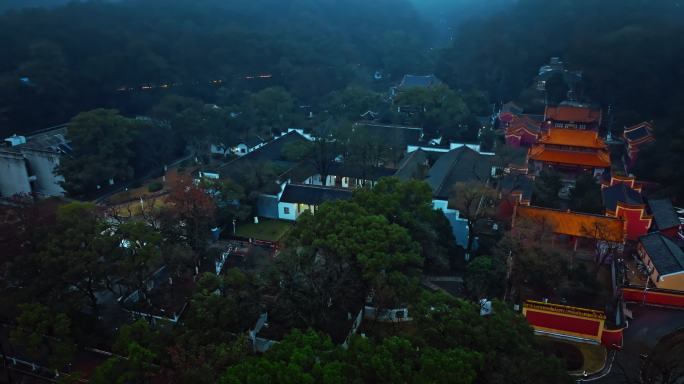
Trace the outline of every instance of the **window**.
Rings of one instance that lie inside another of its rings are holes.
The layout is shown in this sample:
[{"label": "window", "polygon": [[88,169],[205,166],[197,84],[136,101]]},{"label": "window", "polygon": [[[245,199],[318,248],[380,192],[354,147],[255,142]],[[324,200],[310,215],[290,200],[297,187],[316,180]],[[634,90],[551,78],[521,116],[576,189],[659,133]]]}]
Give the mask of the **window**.
[{"label": "window", "polygon": [[290,208],[288,207],[284,207],[284,214],[290,214]]}]

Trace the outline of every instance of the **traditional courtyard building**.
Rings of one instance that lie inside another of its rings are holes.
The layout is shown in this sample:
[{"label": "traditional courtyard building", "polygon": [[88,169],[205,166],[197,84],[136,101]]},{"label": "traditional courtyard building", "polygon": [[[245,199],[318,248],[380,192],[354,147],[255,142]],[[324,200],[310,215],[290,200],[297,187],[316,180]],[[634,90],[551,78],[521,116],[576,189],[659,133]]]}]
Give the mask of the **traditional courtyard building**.
[{"label": "traditional courtyard building", "polygon": [[602,121],[602,111],[591,107],[587,105],[578,103],[565,102],[555,106],[547,106],[544,113],[545,127],[550,128],[569,128],[573,129],[597,131]]},{"label": "traditional courtyard building", "polygon": [[366,167],[347,164],[340,162],[335,162],[329,166],[328,173],[324,184],[322,174],[318,173],[307,178],[302,184],[308,184],[326,186],[330,186],[340,188],[355,188],[367,186],[372,187],[383,177],[389,177],[395,175],[396,169],[391,168],[370,166]]},{"label": "traditional courtyard building", "polygon": [[673,238],[677,237],[680,231],[681,223],[679,218],[670,200],[671,199],[648,199],[648,207],[650,212],[653,217],[653,222],[651,228],[652,231],[657,231],[668,237]]},{"label": "traditional courtyard building", "polygon": [[305,212],[315,213],[320,205],[326,202],[331,202],[341,200],[350,200],[352,197],[352,190],[345,188],[329,187],[325,187],[317,185],[301,184],[291,184],[283,184],[282,189],[278,196],[278,218],[282,220],[296,220],[299,216]]},{"label": "traditional courtyard building", "polygon": [[543,133],[538,143],[528,150],[528,162],[532,168],[532,173],[537,175],[546,167],[552,168],[562,173],[565,178],[573,179],[581,172],[590,172],[597,177],[601,175],[612,166],[606,142],[598,136],[596,131],[559,128],[551,128],[547,133]]},{"label": "traditional courtyard building", "polygon": [[425,75],[417,75],[407,74],[403,76],[403,77],[401,82],[396,86],[391,87],[389,93],[392,100],[398,96],[402,93],[412,89],[419,88],[431,88],[439,85],[443,83],[433,74]]},{"label": "traditional courtyard building", "polygon": [[503,220],[507,220],[511,218],[517,205],[529,206],[531,202],[531,198],[534,190],[534,183],[530,176],[524,174],[512,173],[504,176],[499,180],[498,186],[500,202],[497,208],[497,217]]},{"label": "traditional courtyard building", "polygon": [[541,134],[541,123],[526,115],[521,115],[519,116],[514,116],[508,124],[505,130],[505,134],[506,144],[516,147],[529,147],[537,143],[538,138]]},{"label": "traditional courtyard building", "polygon": [[604,250],[621,248],[625,241],[625,228],[624,221],[620,218],[609,217],[601,215],[588,214],[541,207],[516,205],[512,223],[513,229],[519,219],[527,219],[538,223],[548,228],[556,235],[553,241],[570,245],[576,252],[581,245],[582,240],[589,240],[594,247],[598,241],[603,246],[599,247]]},{"label": "traditional courtyard building", "polygon": [[639,152],[647,145],[655,141],[655,138],[653,134],[654,128],[651,122],[644,122],[625,128],[622,136],[625,144],[625,155],[623,161],[627,170],[632,169],[636,163]]},{"label": "traditional courtyard building", "polygon": [[[601,190],[602,198],[606,216],[620,218],[625,222],[626,239],[633,241],[637,241],[639,237],[645,235],[651,227],[653,218],[647,211],[647,206],[642,195],[640,186],[635,182],[634,178],[616,177],[612,177],[609,185],[603,185]],[[636,185],[638,189],[633,189]]]},{"label": "traditional courtyard building", "polygon": [[674,242],[659,232],[654,232],[640,238],[640,242],[637,248],[637,252],[646,267],[651,281],[655,287],[669,290],[684,291],[684,251]]}]

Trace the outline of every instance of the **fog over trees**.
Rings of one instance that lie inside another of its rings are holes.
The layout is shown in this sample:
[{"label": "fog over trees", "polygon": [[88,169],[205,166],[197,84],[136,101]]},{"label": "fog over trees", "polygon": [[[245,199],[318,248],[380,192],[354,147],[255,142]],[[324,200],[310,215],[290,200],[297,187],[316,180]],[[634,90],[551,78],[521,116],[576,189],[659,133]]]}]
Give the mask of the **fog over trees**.
[{"label": "fog over trees", "polygon": [[[92,383],[521,383],[569,383],[583,374],[554,342],[536,337],[524,310],[529,300],[553,313],[601,322],[594,344],[620,332],[622,264],[638,246],[625,219],[606,207],[614,175],[631,210],[642,209],[640,236],[655,229],[649,199],[667,198],[676,206],[684,205],[684,45],[684,4],[663,0],[0,0],[0,235],[0,382],[21,370],[13,356],[30,361],[22,372],[66,384],[84,377]],[[616,225],[566,233],[554,219],[562,215],[580,220],[602,220]],[[600,119],[551,119],[546,108],[570,104]],[[634,148],[622,142],[624,127],[651,121]],[[675,209],[662,200],[671,226],[657,230],[677,229]],[[557,153],[539,161],[531,156],[536,148]],[[551,59],[558,66],[549,77],[539,81]],[[549,131],[571,132],[555,143]],[[53,181],[54,193],[41,184],[46,174]],[[659,375],[651,358],[644,366]]]},{"label": "fog over trees", "polygon": [[[512,1],[438,1],[379,0],[367,1],[260,0],[247,2],[209,0],[195,1],[126,0],[119,2],[78,2],[48,9],[28,8],[0,15],[0,44],[4,49],[0,65],[0,132],[4,137],[63,123],[82,111],[101,107],[117,109],[125,115],[145,115],[163,96],[173,93],[227,106],[239,104],[243,94],[272,86],[283,87],[298,105],[319,106],[328,96],[353,84],[383,93],[406,73],[435,74],[453,89],[482,91],[490,102],[504,102],[517,97],[528,87],[536,69],[552,56],[560,56],[574,69],[582,69],[584,81],[579,95],[614,111],[609,125],[616,130],[640,120],[656,120],[656,128],[666,136],[682,134],[677,125],[684,96],[684,75],[682,71],[682,7],[671,1],[614,0]],[[660,147],[652,157],[659,178],[676,176],[658,167],[658,163],[677,163],[679,159],[673,149]],[[376,71],[384,77],[373,81]]]}]

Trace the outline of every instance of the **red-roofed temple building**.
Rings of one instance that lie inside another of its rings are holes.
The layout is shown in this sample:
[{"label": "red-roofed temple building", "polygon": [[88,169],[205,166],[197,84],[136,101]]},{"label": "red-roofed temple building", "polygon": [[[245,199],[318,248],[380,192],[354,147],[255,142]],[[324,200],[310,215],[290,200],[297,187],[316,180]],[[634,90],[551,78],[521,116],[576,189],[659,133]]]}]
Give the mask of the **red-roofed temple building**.
[{"label": "red-roofed temple building", "polygon": [[594,109],[586,106],[574,105],[566,105],[562,104],[557,106],[546,106],[544,116],[545,126],[549,128],[566,128],[597,131],[602,122],[602,113],[600,109]]},{"label": "red-roofed temple building", "polygon": [[561,239],[571,243],[574,250],[577,250],[581,239],[588,239],[594,242],[598,241],[606,244],[621,245],[625,243],[625,223],[621,218],[617,218],[600,215],[589,214],[532,206],[524,206],[520,205],[515,207],[515,211],[512,222],[512,228],[516,228],[516,222],[522,219],[526,219],[539,223],[548,228]]},{"label": "red-roofed temple building", "polygon": [[516,147],[529,147],[536,144],[541,131],[540,122],[533,119],[528,116],[514,116],[507,125],[505,132],[506,144]]},{"label": "red-roofed temple building", "polygon": [[564,174],[565,177],[573,178],[583,171],[589,171],[595,176],[599,176],[612,166],[606,143],[599,137],[597,132],[573,129],[552,128],[546,133],[542,134],[537,145],[530,148],[528,152],[528,162],[532,168],[532,172],[537,175],[546,167],[552,168]]}]

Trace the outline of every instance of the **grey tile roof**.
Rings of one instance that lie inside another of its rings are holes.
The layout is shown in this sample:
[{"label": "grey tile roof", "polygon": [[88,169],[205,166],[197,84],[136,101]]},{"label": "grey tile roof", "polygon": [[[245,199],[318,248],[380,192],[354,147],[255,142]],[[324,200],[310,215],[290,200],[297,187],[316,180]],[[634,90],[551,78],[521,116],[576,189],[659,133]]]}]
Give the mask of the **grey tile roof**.
[{"label": "grey tile roof", "polygon": [[395,169],[380,167],[373,167],[364,170],[360,167],[352,165],[340,163],[333,163],[329,170],[329,175],[355,178],[376,181],[383,177],[388,177],[394,175],[396,171]]},{"label": "grey tile roof", "polygon": [[406,90],[411,88],[420,87],[429,87],[441,84],[441,81],[433,75],[412,75],[408,74],[403,76],[403,78],[397,89]]},{"label": "grey tile roof", "polygon": [[643,204],[643,200],[641,194],[623,183],[618,183],[618,184],[602,189],[602,198],[604,207],[608,210],[615,211],[618,202],[634,205],[639,204]]},{"label": "grey tile roof", "polygon": [[423,179],[424,173],[422,168],[425,167],[428,157],[426,152],[421,149],[412,152],[405,156],[400,163],[398,168],[394,175],[396,177],[405,181],[413,179]]},{"label": "grey tile roof", "polygon": [[630,130],[629,132],[625,132],[625,136],[630,142],[644,138],[652,135],[651,131],[650,131],[648,123],[642,123],[634,129]]},{"label": "grey tile roof", "polygon": [[319,205],[325,202],[341,200],[348,200],[352,198],[352,191],[348,189],[301,184],[287,184],[281,196],[280,201],[290,203],[300,203],[312,205]]},{"label": "grey tile roof", "polygon": [[378,138],[383,140],[389,144],[387,145],[396,145],[405,150],[407,145],[415,145],[419,143],[423,132],[422,128],[397,125],[370,123],[355,123],[352,129],[354,133],[365,134],[372,138]]},{"label": "grey tile roof", "polygon": [[275,219],[279,218],[278,217],[278,200],[277,196],[265,195],[258,195],[256,206],[258,216],[263,217]]},{"label": "grey tile roof", "polygon": [[655,223],[658,230],[666,229],[678,226],[680,225],[680,221],[670,200],[668,199],[649,199],[648,204]]},{"label": "grey tile roof", "polygon": [[308,178],[314,175],[318,174],[318,170],[312,161],[306,159],[301,162],[296,164],[289,168],[283,173],[278,176],[278,181],[283,182],[289,180],[294,183],[302,183]]},{"label": "grey tile roof", "polygon": [[236,177],[244,168],[248,164],[261,164],[269,162],[274,163],[278,163],[287,169],[295,165],[295,162],[289,162],[283,159],[282,154],[282,149],[287,145],[291,143],[302,142],[306,142],[308,140],[294,130],[245,155],[227,163],[219,166],[217,170],[222,178],[231,177]]},{"label": "grey tile roof", "polygon": [[480,181],[484,182],[488,180],[491,174],[491,170],[493,163],[493,156],[484,155],[463,145],[444,154],[437,160],[428,173],[427,181],[433,191],[433,196],[440,198],[449,198],[455,183],[459,182]]},{"label": "grey tile roof", "polygon": [[522,114],[522,116],[526,116],[534,120],[539,122],[543,122],[544,120],[544,115],[536,114]]},{"label": "grey tile roof", "polygon": [[264,142],[265,140],[259,136],[257,135],[250,135],[246,137],[246,138],[238,140],[238,144],[245,144],[247,147],[252,148]]},{"label": "grey tile roof", "polygon": [[507,193],[518,191],[522,193],[522,200],[530,200],[532,196],[534,188],[534,184],[532,180],[525,175],[519,174],[510,174],[503,177],[500,182],[501,190]]},{"label": "grey tile roof", "polygon": [[672,241],[663,235],[657,232],[653,232],[640,238],[641,243],[655,267],[660,275],[666,275],[684,271],[684,252]]}]

